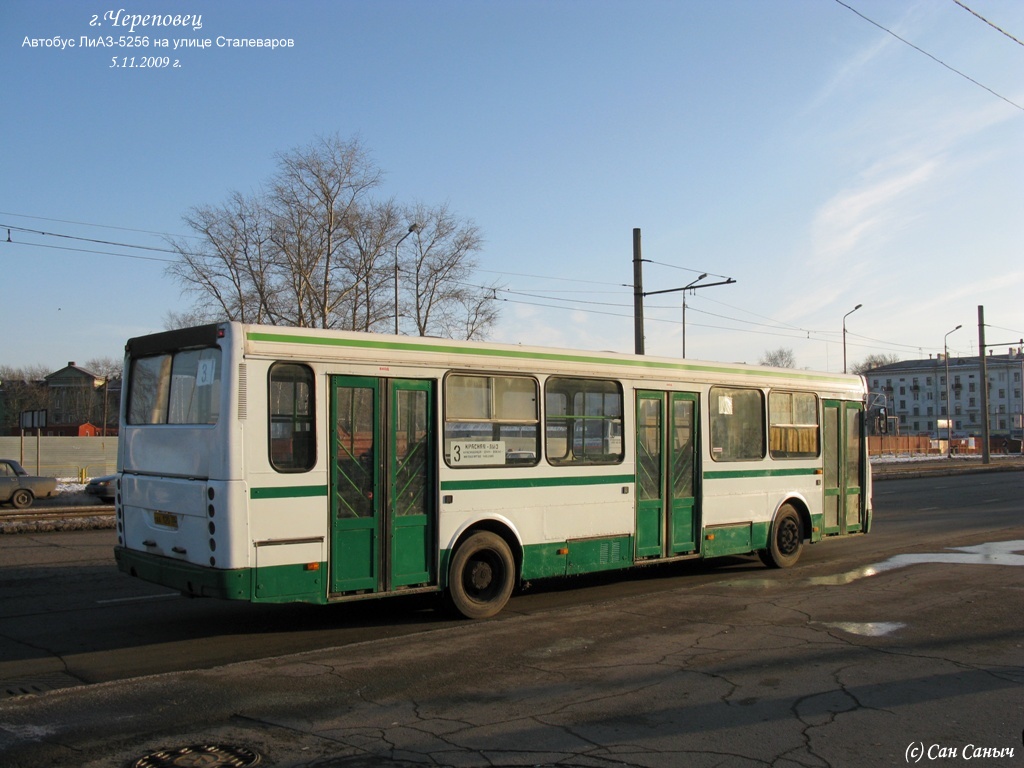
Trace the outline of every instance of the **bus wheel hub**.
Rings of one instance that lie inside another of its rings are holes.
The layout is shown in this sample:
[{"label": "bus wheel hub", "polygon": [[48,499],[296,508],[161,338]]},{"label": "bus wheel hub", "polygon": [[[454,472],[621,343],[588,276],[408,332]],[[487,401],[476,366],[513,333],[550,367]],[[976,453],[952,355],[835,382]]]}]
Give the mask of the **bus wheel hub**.
[{"label": "bus wheel hub", "polygon": [[473,567],[470,574],[470,582],[473,588],[479,590],[487,588],[493,580],[493,574],[491,566],[485,562],[476,562]]}]

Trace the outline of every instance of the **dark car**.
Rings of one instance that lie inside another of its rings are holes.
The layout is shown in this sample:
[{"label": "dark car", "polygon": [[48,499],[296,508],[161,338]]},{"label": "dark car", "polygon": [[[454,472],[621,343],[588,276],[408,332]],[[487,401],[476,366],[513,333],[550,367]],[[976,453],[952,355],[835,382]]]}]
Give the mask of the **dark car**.
[{"label": "dark car", "polygon": [[15,508],[22,509],[30,507],[36,498],[46,498],[56,494],[57,478],[32,476],[15,460],[7,459],[0,459],[0,503],[11,503]]},{"label": "dark car", "polygon": [[102,501],[109,503],[113,503],[116,495],[116,487],[117,475],[108,475],[91,479],[85,489],[85,493],[96,496]]}]

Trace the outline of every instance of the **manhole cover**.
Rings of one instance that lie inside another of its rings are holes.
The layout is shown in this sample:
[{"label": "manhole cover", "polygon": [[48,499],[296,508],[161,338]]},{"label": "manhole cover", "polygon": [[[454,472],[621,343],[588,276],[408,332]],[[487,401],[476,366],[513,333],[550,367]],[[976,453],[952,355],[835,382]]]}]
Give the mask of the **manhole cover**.
[{"label": "manhole cover", "polygon": [[130,764],[129,768],[216,768],[220,766],[229,766],[233,768],[243,768],[257,765],[261,759],[259,754],[249,749],[242,747],[222,745],[198,745],[158,751],[140,758]]}]

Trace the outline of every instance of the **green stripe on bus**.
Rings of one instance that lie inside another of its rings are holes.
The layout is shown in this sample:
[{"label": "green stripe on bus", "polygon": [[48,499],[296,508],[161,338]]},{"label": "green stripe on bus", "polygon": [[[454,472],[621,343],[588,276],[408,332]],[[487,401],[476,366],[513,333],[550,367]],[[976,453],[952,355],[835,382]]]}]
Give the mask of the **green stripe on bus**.
[{"label": "green stripe on bus", "polygon": [[314,486],[292,486],[252,488],[249,496],[253,499],[268,499],[313,497],[328,496],[328,489],[326,485],[318,485]]},{"label": "green stripe on bus", "polygon": [[635,482],[635,475],[622,475],[567,477],[516,478],[490,478],[477,480],[451,481],[442,481],[441,486],[442,491],[550,487],[598,485],[609,484],[629,484]]},{"label": "green stripe on bus", "polygon": [[370,337],[363,339],[321,337],[259,331],[249,331],[246,336],[247,340],[272,343],[355,348],[448,354],[455,354],[508,359],[553,361],[563,363],[613,365],[654,370],[740,375],[803,380],[814,382],[826,382],[849,381],[851,377],[798,371],[793,369],[779,370],[751,369],[723,365],[682,363],[646,358],[641,356],[608,358],[593,354],[579,354],[520,350],[501,347],[491,347],[443,346],[427,342],[387,341]]},{"label": "green stripe on bus", "polygon": [[760,469],[713,471],[705,471],[702,477],[706,480],[779,477],[806,476],[821,474],[821,470],[817,468],[791,468],[789,469]]}]

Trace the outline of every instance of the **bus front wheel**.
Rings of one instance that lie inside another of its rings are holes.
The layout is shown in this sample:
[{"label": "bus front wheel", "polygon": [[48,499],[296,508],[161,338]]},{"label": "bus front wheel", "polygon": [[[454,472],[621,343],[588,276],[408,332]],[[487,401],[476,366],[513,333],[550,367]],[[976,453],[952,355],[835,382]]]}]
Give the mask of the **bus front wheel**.
[{"label": "bus front wheel", "polygon": [[760,558],[766,566],[774,568],[788,568],[794,565],[800,557],[803,540],[803,533],[799,515],[794,507],[786,503],[779,511],[771,530],[767,548],[759,552]]},{"label": "bus front wheel", "polygon": [[448,595],[452,607],[464,617],[472,619],[488,618],[497,614],[505,606],[513,590],[515,578],[515,562],[506,541],[496,534],[486,531],[478,531],[465,540],[458,548],[452,560],[449,574]]}]

